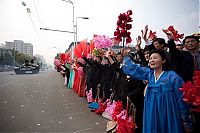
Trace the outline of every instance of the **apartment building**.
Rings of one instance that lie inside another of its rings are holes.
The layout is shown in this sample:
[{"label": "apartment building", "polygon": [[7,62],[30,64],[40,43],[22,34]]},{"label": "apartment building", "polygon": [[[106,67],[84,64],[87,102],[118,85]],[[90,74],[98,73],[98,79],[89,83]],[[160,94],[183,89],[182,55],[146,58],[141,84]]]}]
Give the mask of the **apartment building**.
[{"label": "apartment building", "polygon": [[6,41],[5,44],[6,42],[5,47],[7,49],[14,49],[19,52],[30,56],[31,57],[33,57],[33,45],[30,43],[25,43],[21,40],[14,40],[14,42],[10,42]]}]

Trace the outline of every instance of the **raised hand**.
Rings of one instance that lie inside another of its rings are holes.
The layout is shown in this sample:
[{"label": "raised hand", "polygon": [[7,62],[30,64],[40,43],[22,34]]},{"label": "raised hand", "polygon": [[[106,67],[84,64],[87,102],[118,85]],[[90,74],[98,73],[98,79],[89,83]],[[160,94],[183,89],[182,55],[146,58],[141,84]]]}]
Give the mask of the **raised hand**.
[{"label": "raised hand", "polygon": [[173,33],[168,30],[162,29],[163,31],[167,36],[169,40],[173,40],[174,38],[173,34],[171,34]]},{"label": "raised hand", "polygon": [[142,38],[143,38],[145,42],[148,41],[147,36],[148,29],[148,25],[146,25],[144,30],[145,31],[141,30],[142,34]]},{"label": "raised hand", "polygon": [[141,49],[141,36],[139,36],[136,38],[137,44],[136,43],[135,47],[137,51]]},{"label": "raised hand", "polygon": [[140,46],[141,44],[141,36],[139,36],[136,38],[137,44],[138,45]]},{"label": "raised hand", "polygon": [[104,57],[109,57],[110,55],[110,51],[106,51],[104,55],[106,56]]}]

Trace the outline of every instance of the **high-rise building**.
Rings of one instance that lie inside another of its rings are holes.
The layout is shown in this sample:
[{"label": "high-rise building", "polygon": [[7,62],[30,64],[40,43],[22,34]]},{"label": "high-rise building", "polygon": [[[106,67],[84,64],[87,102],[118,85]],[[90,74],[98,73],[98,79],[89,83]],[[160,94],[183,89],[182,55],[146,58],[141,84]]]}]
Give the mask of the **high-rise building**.
[{"label": "high-rise building", "polygon": [[5,48],[9,49],[13,49],[19,52],[20,53],[21,53],[31,56],[29,57],[33,57],[33,45],[30,43],[25,43],[21,40],[14,40],[14,42],[10,42],[6,41]]}]

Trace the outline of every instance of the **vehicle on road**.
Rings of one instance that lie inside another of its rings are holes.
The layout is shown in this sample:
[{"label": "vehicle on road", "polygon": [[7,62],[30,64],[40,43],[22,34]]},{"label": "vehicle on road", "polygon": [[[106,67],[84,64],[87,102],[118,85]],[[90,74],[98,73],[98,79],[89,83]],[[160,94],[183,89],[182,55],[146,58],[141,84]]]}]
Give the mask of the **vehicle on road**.
[{"label": "vehicle on road", "polygon": [[39,71],[40,67],[36,65],[34,66],[35,65],[31,65],[25,66],[27,65],[23,65],[19,67],[15,67],[14,70],[16,74],[35,74],[39,73]]},{"label": "vehicle on road", "polygon": [[35,74],[39,73],[40,67],[39,65],[34,64],[34,60],[32,59],[30,63],[26,60],[25,60],[24,64],[21,65],[23,66],[18,67],[14,67],[14,70],[16,74]]}]

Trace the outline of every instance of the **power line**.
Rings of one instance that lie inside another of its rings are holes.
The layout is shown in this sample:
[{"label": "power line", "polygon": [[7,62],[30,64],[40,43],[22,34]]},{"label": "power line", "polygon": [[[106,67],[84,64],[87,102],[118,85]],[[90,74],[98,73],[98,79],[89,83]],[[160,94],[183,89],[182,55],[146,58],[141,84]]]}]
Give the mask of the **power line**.
[{"label": "power line", "polygon": [[41,40],[41,37],[34,22],[30,14],[31,13],[30,8],[27,8],[27,12],[30,20],[31,20],[31,23],[36,33]]},{"label": "power line", "polygon": [[33,0],[34,6],[36,11],[37,17],[39,21],[40,27],[42,25],[41,22],[41,21],[37,8],[34,0]]}]

